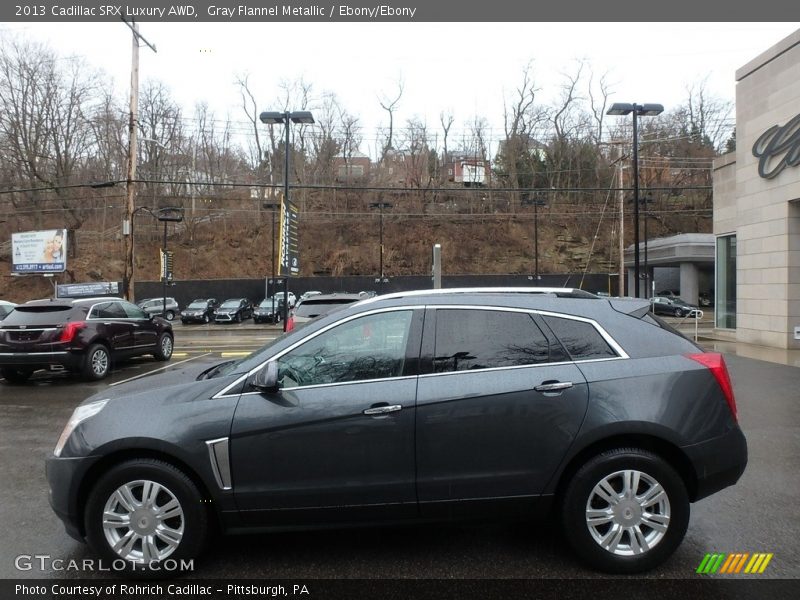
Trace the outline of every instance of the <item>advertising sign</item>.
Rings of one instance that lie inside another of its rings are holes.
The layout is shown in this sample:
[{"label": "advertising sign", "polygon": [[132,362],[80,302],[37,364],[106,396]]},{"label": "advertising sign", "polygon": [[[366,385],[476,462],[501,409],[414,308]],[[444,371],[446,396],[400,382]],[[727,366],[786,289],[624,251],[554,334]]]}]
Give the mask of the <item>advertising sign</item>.
[{"label": "advertising sign", "polygon": [[120,287],[118,282],[89,282],[91,283],[68,284],[61,284],[57,285],[57,297],[62,298],[79,298],[109,296],[118,296],[120,292]]},{"label": "advertising sign", "polygon": [[296,206],[290,202],[285,200],[281,203],[280,224],[280,243],[278,261],[278,274],[285,275],[295,276],[299,274],[298,218],[298,210]]},{"label": "advertising sign", "polygon": [[54,230],[32,231],[12,234],[12,273],[47,273],[64,272],[66,268],[67,244],[67,229],[55,229]]}]

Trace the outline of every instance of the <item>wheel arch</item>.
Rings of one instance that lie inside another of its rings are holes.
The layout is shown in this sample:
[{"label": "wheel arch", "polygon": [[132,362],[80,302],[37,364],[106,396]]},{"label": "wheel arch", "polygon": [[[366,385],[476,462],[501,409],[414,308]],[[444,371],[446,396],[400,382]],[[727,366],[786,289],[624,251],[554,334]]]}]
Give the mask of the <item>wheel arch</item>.
[{"label": "wheel arch", "polygon": [[697,496],[698,490],[697,474],[688,457],[678,446],[662,438],[647,434],[617,434],[592,442],[572,456],[559,475],[555,488],[555,496],[557,500],[557,505],[560,505],[567,487],[575,474],[586,462],[608,450],[630,447],[645,450],[657,455],[673,467],[684,482],[690,501],[694,502]]},{"label": "wheel arch", "polygon": [[[76,502],[77,507],[85,507],[91,490],[103,474],[113,467],[129,460],[142,459],[149,459],[158,460],[171,465],[185,474],[197,488],[204,499],[213,499],[209,487],[200,475],[186,463],[173,455],[156,450],[144,448],[130,448],[115,451],[105,456],[92,465],[82,479],[77,493]],[[218,531],[221,527],[220,517],[217,511],[211,509],[212,502],[208,502],[209,523]],[[86,536],[85,513],[81,510],[77,510],[77,524],[81,536]]]}]

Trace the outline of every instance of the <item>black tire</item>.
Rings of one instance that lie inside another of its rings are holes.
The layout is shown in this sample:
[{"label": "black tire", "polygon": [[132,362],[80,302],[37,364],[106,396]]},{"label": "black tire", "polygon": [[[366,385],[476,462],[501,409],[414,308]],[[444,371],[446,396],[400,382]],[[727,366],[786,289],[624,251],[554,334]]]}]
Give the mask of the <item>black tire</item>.
[{"label": "black tire", "polygon": [[210,318],[208,314],[206,312],[203,316],[203,322],[204,324],[208,324],[210,322]]},{"label": "black tire", "polygon": [[[170,464],[158,459],[131,459],[112,467],[99,478],[89,493],[84,514],[87,543],[109,564],[118,565],[123,558],[130,572],[161,577],[174,573],[160,569],[148,569],[145,562],[157,563],[164,561],[187,561],[193,559],[201,552],[208,537],[209,519],[207,504],[194,482],[182,471]],[[106,512],[128,515],[133,512],[125,507],[116,492],[127,486],[129,505],[139,511],[138,530],[121,523],[119,528],[108,528],[103,525]],[[113,549],[112,540],[124,537],[126,532],[135,532],[137,538],[129,548],[122,547],[119,553]],[[154,492],[149,497],[158,509],[170,504],[161,515],[142,506],[146,489]],[[155,551],[146,554],[144,541],[149,538]],[[158,491],[151,483],[157,483],[162,488]],[[181,531],[181,536],[174,536],[173,531]],[[151,561],[146,560],[153,555],[157,558]],[[158,526],[161,534],[155,533]],[[172,503],[177,500],[177,507]]]},{"label": "black tire", "polygon": [[236,323],[241,323],[242,321],[242,314],[240,313],[236,313],[235,320]]},{"label": "black tire", "polygon": [[683,310],[679,308],[676,308],[674,311],[674,316],[677,317],[682,317],[683,315]]},{"label": "black tire", "polygon": [[[650,570],[665,561],[678,547],[685,536],[690,516],[690,505],[684,482],[674,469],[660,457],[648,451],[635,448],[620,448],[607,451],[589,460],[575,474],[567,486],[563,498],[562,522],[565,536],[577,554],[593,568],[610,573],[632,574]],[[639,472],[632,499],[625,498],[623,484],[625,479],[621,473],[627,471]],[[614,495],[616,505],[594,492],[604,479],[619,496]],[[618,544],[614,552],[600,545],[615,527],[622,531],[617,538]],[[643,547],[635,539],[632,530],[637,530],[650,547],[637,553],[636,546]],[[597,512],[597,522],[591,526],[587,522],[587,511],[591,508]],[[635,497],[646,497],[651,492],[657,501],[637,501]],[[658,485],[665,493],[664,497],[657,495]],[[608,511],[609,517],[599,515]]]},{"label": "black tire", "polygon": [[29,369],[25,369],[9,368],[0,368],[0,374],[8,383],[17,384],[25,383],[32,375],[33,371]]},{"label": "black tire", "polygon": [[160,334],[158,339],[156,349],[153,355],[158,361],[169,361],[172,355],[174,348],[174,342],[173,337],[168,333],[164,332]]},{"label": "black tire", "polygon": [[97,343],[91,345],[87,351],[82,370],[84,377],[90,381],[99,380],[107,377],[111,369],[111,356],[108,348],[102,344]]},{"label": "black tire", "polygon": [[175,313],[171,310],[167,310],[165,314],[165,317],[167,321],[173,321],[175,317]]}]

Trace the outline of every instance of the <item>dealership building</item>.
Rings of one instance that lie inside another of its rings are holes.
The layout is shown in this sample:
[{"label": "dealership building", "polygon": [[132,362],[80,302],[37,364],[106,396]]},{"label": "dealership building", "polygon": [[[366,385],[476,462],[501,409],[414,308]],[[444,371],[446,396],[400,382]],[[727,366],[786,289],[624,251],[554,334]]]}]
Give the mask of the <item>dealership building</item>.
[{"label": "dealership building", "polygon": [[741,342],[786,349],[800,349],[800,29],[736,71],[736,150],[714,161],[714,186],[715,286],[716,330]]}]

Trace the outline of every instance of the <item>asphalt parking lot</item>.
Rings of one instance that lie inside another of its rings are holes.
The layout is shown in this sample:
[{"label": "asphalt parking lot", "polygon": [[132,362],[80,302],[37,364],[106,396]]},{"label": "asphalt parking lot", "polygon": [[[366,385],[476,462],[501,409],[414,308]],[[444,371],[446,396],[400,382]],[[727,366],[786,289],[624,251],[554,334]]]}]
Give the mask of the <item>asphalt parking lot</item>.
[{"label": "asphalt parking lot", "polygon": [[[572,578],[599,577],[576,560],[552,522],[524,524],[453,524],[354,530],[281,533],[229,537],[219,540],[198,562],[190,578]],[[647,574],[647,578],[691,578],[707,552],[767,552],[775,554],[763,577],[800,579],[800,526],[798,506],[800,495],[800,372],[798,368],[728,355],[728,364],[735,387],[741,422],[749,443],[749,465],[740,483],[694,505],[689,530],[684,543],[665,565]],[[246,354],[280,333],[280,329],[254,326],[223,327],[211,325],[192,328],[176,326],[176,353],[168,365],[145,358],[133,360],[114,371],[110,379],[89,384],[64,374],[37,373],[26,385],[0,383],[0,530],[4,533],[0,548],[0,578],[43,578],[92,577],[93,573],[74,573],[46,569],[17,570],[15,560],[18,555],[46,555],[67,560],[93,557],[86,547],[68,537],[48,505],[44,461],[74,407],[89,395],[107,386],[164,369],[179,369],[188,362],[210,364]]]}]

